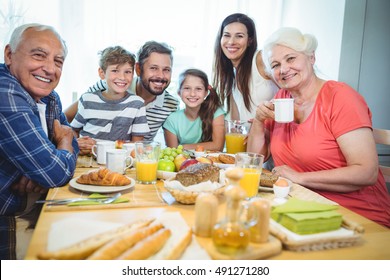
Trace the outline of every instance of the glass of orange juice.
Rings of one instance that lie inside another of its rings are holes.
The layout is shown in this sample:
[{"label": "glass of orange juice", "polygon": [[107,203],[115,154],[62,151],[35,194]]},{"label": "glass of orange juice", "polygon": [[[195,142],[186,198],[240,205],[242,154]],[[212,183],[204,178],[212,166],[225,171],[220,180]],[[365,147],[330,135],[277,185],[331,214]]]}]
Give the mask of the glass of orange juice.
[{"label": "glass of orange juice", "polygon": [[225,120],[225,126],[226,134],[225,132],[226,148],[226,152],[230,154],[235,154],[241,152],[245,152],[246,150],[246,145],[245,141],[244,141],[249,131],[250,125],[250,123],[246,121],[238,120]]},{"label": "glass of orange juice", "polygon": [[264,156],[260,154],[254,153],[245,152],[236,154],[235,165],[237,167],[243,168],[244,172],[244,176],[242,178],[239,182],[240,186],[246,191],[248,199],[254,197],[258,194],[258,190],[259,186],[261,173],[264,160]]},{"label": "glass of orange juice", "polygon": [[136,168],[136,179],[137,183],[146,184],[155,184],[157,180],[157,168],[161,146],[161,144],[157,142],[151,141],[140,141],[135,143]]}]

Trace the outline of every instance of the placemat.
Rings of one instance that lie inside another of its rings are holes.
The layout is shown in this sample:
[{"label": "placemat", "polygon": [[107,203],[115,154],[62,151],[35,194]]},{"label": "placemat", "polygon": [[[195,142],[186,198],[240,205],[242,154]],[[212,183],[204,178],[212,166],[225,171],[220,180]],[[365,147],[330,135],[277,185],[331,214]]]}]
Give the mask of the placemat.
[{"label": "placemat", "polygon": [[[304,200],[313,201],[320,203],[336,205],[338,205],[338,203],[328,199],[317,193],[300,185],[296,184],[293,184],[290,192],[289,196]],[[265,192],[260,191],[258,196],[271,200],[275,198],[273,191]]]},{"label": "placemat", "polygon": [[[44,207],[44,211],[60,211],[85,210],[108,209],[128,208],[139,207],[146,207],[165,206],[166,204],[161,196],[161,192],[164,191],[162,186],[156,185],[148,185],[136,184],[135,187],[121,192],[122,196],[129,199],[129,202],[120,203],[112,204],[90,205],[79,205],[75,206],[61,205],[47,205]],[[52,189],[49,193],[46,199],[50,200],[53,199],[76,198],[77,197],[84,198],[88,197],[89,193],[79,191],[68,185],[66,186]]]},{"label": "placemat", "polygon": [[94,167],[99,167],[103,165],[99,165],[96,160],[93,156],[89,156],[85,155],[83,156],[78,156],[77,163],[76,162],[76,167],[83,167],[87,168]]}]

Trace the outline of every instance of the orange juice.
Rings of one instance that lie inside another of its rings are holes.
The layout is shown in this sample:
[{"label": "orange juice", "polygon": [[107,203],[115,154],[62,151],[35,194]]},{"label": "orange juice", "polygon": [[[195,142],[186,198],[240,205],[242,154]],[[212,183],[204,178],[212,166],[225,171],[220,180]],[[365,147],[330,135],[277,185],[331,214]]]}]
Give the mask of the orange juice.
[{"label": "orange juice", "polygon": [[228,133],[225,135],[226,143],[226,149],[227,153],[234,154],[238,153],[239,152],[245,152],[246,150],[246,144],[244,144],[244,140],[246,136],[246,135],[238,133]]},{"label": "orange juice", "polygon": [[138,161],[136,164],[136,176],[137,182],[144,184],[152,184],[156,183],[157,179],[157,161]]},{"label": "orange juice", "polygon": [[242,188],[246,191],[248,199],[250,197],[256,196],[258,192],[258,186],[259,188],[261,170],[260,169],[250,168],[244,168],[244,175],[242,179],[241,179],[239,183]]}]

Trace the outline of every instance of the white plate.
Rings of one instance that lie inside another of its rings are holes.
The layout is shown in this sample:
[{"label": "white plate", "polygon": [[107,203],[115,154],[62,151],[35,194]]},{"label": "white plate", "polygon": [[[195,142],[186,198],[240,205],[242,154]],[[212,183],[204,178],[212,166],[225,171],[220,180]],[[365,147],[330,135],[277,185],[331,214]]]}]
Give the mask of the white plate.
[{"label": "white plate", "polygon": [[83,191],[89,193],[96,193],[94,192],[101,193],[110,193],[117,192],[129,189],[134,187],[135,185],[135,180],[131,178],[127,177],[131,180],[130,184],[123,186],[106,186],[92,185],[80,184],[75,181],[80,177],[76,177],[78,178],[74,178],[69,182],[70,186],[78,190]]},{"label": "white plate", "polygon": [[[214,163],[214,165],[222,169],[226,169],[230,167],[234,167],[236,165],[234,164],[228,164],[218,163]],[[218,153],[208,153],[210,154],[205,154],[204,157],[210,156],[217,157],[220,155],[218,154],[224,154],[234,157],[236,156],[234,154]]]},{"label": "white plate", "polygon": [[157,170],[157,178],[160,179],[168,180],[169,179],[176,176],[177,172],[171,172],[159,170]]},{"label": "white plate", "polygon": [[259,191],[269,192],[273,192],[273,187],[267,187],[259,186]]}]

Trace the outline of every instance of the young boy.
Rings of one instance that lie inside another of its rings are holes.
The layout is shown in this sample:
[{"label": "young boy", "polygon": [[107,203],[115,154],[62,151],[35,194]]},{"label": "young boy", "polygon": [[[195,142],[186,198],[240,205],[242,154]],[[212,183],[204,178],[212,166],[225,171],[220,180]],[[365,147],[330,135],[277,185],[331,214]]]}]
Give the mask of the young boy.
[{"label": "young boy", "polygon": [[97,140],[109,140],[142,141],[144,137],[149,131],[144,103],[143,99],[132,93],[126,92],[132,83],[135,63],[135,56],[131,53],[119,46],[105,48],[102,52],[98,70],[100,78],[106,81],[107,87],[105,91],[98,91],[91,93],[84,93],[81,97],[78,104],[78,111],[71,125],[78,137],[88,137]]}]

